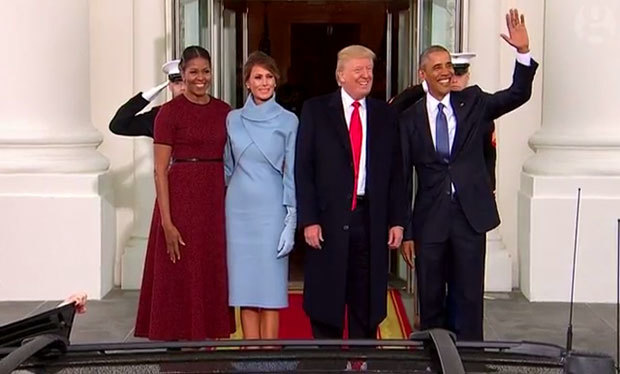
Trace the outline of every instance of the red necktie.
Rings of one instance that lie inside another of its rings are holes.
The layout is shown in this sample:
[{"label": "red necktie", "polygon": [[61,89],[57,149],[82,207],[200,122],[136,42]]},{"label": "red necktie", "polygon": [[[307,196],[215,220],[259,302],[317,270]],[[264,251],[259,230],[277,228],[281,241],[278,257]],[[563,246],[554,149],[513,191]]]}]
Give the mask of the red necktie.
[{"label": "red necktie", "polygon": [[362,126],[359,111],[360,104],[357,100],[353,102],[354,109],[351,116],[349,130],[350,139],[353,159],[354,182],[353,186],[352,203],[351,210],[356,209],[356,201],[359,171],[361,154],[362,140]]}]

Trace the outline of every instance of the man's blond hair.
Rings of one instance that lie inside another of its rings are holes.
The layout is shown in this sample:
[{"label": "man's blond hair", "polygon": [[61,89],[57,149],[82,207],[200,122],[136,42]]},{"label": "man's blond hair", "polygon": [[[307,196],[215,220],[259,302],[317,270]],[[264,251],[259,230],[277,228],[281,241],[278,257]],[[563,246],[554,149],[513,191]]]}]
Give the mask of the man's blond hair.
[{"label": "man's blond hair", "polygon": [[342,49],[338,52],[337,59],[337,64],[335,74],[336,80],[339,86],[340,82],[338,78],[338,73],[343,70],[344,64],[348,61],[352,59],[361,58],[366,58],[370,59],[374,62],[376,56],[374,52],[368,48],[364,46],[360,45],[351,45]]}]

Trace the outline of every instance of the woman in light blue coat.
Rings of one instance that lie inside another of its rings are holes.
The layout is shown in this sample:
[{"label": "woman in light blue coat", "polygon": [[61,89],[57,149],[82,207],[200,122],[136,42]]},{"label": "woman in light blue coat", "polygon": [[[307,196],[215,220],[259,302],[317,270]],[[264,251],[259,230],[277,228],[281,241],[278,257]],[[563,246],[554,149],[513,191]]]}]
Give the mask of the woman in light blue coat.
[{"label": "woman in light blue coat", "polygon": [[279,74],[275,61],[263,52],[254,52],[249,57],[243,69],[246,87],[251,92],[243,108],[230,112],[227,118],[228,142],[224,158],[227,178],[226,209],[227,256],[229,285],[229,306],[241,307],[241,322],[245,339],[276,339],[278,335],[278,324],[279,310],[288,306],[288,255],[293,247],[296,222],[296,209],[294,175],[294,157],[298,118],[275,102],[274,93]]}]

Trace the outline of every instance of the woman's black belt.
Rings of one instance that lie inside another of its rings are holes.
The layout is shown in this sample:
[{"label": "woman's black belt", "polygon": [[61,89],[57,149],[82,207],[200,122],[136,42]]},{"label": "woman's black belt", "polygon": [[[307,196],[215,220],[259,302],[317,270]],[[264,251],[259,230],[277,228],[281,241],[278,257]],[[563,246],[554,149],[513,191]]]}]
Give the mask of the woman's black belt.
[{"label": "woman's black belt", "polygon": [[172,158],[172,163],[191,162],[223,162],[223,158],[174,158],[173,160]]}]

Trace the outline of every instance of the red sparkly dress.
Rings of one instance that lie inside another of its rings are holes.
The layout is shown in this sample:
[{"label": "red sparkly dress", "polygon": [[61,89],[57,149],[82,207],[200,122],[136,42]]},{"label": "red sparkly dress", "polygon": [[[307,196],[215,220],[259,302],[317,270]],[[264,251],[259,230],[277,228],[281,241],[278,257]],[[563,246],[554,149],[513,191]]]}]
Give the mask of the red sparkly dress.
[{"label": "red sparkly dress", "polygon": [[135,331],[135,336],[158,340],[200,340],[214,338],[227,338],[234,330],[234,315],[228,305],[224,202],[225,194],[224,170],[222,160],[226,138],[226,117],[230,109],[229,105],[215,98],[203,105],[192,103],[183,94],[162,106],[155,120],[154,143],[171,145],[172,149],[172,162],[168,174],[171,217],[186,245],[180,246],[181,260],[172,264],[166,249],[166,243],[158,205],[156,200],[150,229]]}]

